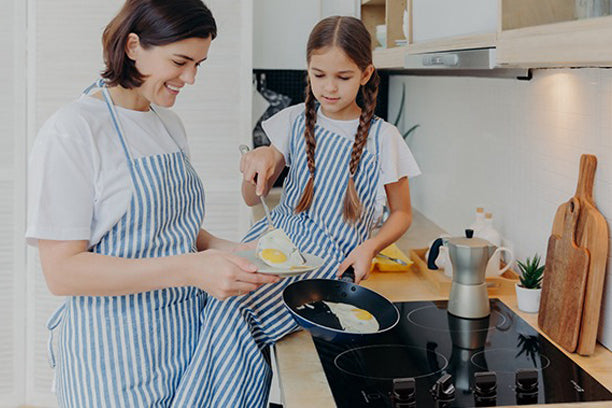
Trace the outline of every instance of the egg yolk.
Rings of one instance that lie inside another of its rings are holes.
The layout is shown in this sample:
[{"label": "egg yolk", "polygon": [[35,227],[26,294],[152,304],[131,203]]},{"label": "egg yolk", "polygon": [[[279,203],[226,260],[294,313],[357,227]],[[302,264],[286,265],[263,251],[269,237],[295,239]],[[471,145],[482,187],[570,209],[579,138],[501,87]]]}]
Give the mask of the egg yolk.
[{"label": "egg yolk", "polygon": [[352,309],[352,311],[356,318],[360,320],[369,320],[373,319],[373,315],[367,311],[362,309],[354,308],[356,309]]},{"label": "egg yolk", "polygon": [[282,263],[286,261],[287,260],[287,256],[281,251],[277,249],[276,249],[266,248],[268,249],[263,249],[261,252],[261,258],[272,263]]}]

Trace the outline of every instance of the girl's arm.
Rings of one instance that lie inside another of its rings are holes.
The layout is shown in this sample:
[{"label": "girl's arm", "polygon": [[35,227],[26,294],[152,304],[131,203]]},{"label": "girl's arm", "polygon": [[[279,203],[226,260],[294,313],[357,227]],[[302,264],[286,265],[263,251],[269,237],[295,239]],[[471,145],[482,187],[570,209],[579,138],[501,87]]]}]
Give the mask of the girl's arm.
[{"label": "girl's arm", "polygon": [[220,299],[245,293],[254,290],[263,284],[277,282],[279,277],[255,273],[256,267],[246,260],[230,253],[209,249],[201,252],[165,257],[130,259],[92,253],[87,251],[87,241],[69,241],[39,240],[39,251],[42,268],[48,287],[53,294],[67,296],[109,296],[124,295],[172,287],[195,286]]},{"label": "girl's arm", "polygon": [[242,156],[240,164],[240,170],[243,174],[242,193],[245,203],[249,206],[257,205],[260,201],[259,196],[268,194],[269,190],[281,173],[285,166],[285,160],[283,154],[272,145],[259,147],[249,152]]},{"label": "girl's arm", "polygon": [[254,242],[239,243],[223,239],[215,236],[203,229],[201,229],[197,238],[197,250],[202,251],[212,249],[228,252],[233,252],[251,249],[255,249],[256,243]]},{"label": "girl's arm", "polygon": [[355,271],[357,284],[362,279],[368,279],[371,262],[374,257],[378,253],[401,237],[407,230],[410,226],[412,221],[412,215],[408,177],[404,177],[394,183],[386,184],[385,187],[390,213],[389,217],[384,223],[376,235],[367,240],[353,250],[341,264],[339,268],[339,274],[340,276],[349,265],[353,265]]}]

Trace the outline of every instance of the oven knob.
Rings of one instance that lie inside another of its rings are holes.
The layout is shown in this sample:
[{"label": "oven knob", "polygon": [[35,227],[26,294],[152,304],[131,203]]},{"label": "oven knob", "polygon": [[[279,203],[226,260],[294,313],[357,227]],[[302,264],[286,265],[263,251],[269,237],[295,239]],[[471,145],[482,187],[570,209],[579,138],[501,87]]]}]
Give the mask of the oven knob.
[{"label": "oven knob", "polygon": [[474,394],[475,404],[477,407],[488,406],[494,406],[496,402],[497,390],[497,378],[495,372],[477,372],[474,376]]},{"label": "oven knob", "polygon": [[416,408],[416,389],[415,382],[414,378],[397,378],[393,380],[392,398],[393,402],[393,408]]},{"label": "oven knob", "polygon": [[517,403],[521,405],[528,404],[537,403],[538,397],[538,371],[535,369],[518,369],[516,373],[515,379]]},{"label": "oven knob", "polygon": [[517,392],[528,393],[538,393],[538,371],[534,369],[520,369],[516,371],[516,388]]},{"label": "oven knob", "polygon": [[497,392],[497,383],[496,385],[497,378],[495,372],[476,372],[474,378],[475,376],[475,381],[474,392],[477,396],[482,397],[495,397]]},{"label": "oven knob", "polygon": [[435,400],[437,400],[440,402],[449,402],[455,399],[455,388],[452,382],[452,377],[449,373],[444,373],[436,382],[432,388],[431,392]]}]

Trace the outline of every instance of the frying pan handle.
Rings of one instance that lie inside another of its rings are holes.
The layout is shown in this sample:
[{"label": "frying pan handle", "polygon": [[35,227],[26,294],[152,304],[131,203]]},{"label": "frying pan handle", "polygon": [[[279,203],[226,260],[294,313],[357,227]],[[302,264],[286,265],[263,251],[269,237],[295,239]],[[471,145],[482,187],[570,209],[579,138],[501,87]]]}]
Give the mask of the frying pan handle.
[{"label": "frying pan handle", "polygon": [[345,281],[347,282],[354,283],[355,281],[355,275],[354,268],[351,266],[349,266],[345,271],[340,278],[341,281]]}]

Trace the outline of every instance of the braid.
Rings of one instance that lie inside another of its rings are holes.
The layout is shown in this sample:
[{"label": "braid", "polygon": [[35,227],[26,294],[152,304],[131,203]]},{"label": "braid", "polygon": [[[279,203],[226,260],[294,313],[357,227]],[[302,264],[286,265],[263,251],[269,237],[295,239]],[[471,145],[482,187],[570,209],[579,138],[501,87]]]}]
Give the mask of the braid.
[{"label": "braid", "polygon": [[307,159],[307,164],[310,175],[301,197],[295,209],[296,214],[297,213],[303,212],[309,209],[312,203],[314,192],[315,158],[315,154],[316,140],[314,136],[314,130],[316,122],[316,111],[315,98],[312,92],[309,78],[308,77],[307,82],[305,102],[305,127],[304,134]]},{"label": "braid", "polygon": [[370,127],[376,105],[376,101],[378,90],[379,78],[376,71],[374,71],[369,81],[364,85],[362,90],[364,105],[359,118],[359,124],[352,149],[349,167],[350,172],[344,201],[343,216],[344,220],[351,223],[355,223],[361,217],[362,207],[354,182],[354,176],[358,167],[369,132]]}]

